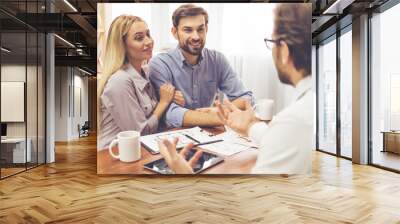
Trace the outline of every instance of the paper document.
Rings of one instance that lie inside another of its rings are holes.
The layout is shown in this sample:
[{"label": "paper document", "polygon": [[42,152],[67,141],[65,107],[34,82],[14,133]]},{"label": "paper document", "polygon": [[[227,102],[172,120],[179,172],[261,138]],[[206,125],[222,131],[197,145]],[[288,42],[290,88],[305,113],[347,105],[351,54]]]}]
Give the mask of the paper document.
[{"label": "paper document", "polygon": [[229,142],[221,141],[223,142],[219,142],[210,144],[202,145],[201,148],[215,153],[219,155],[226,156],[230,156],[234,154],[238,153],[247,149],[251,148],[251,147],[235,144]]},{"label": "paper document", "polygon": [[232,131],[228,131],[223,133],[216,136],[217,137],[221,138],[223,141],[205,145],[202,145],[201,148],[215,153],[224,156],[230,156],[245,150],[252,148],[258,148],[257,144],[246,138],[242,137],[238,134]]},{"label": "paper document", "polygon": [[249,138],[245,137],[244,137],[233,131],[227,131],[216,136],[222,139],[226,142],[228,142],[241,145],[246,146],[253,148],[258,148],[258,145],[251,141]]},{"label": "paper document", "polygon": [[149,150],[154,153],[159,153],[158,145],[158,141],[165,139],[172,141],[176,136],[179,140],[177,146],[178,149],[183,147],[192,142],[196,145],[198,145],[215,142],[222,141],[222,139],[204,130],[199,127],[194,127],[194,128],[171,131],[154,134],[150,135],[142,136],[140,138],[141,143]]}]

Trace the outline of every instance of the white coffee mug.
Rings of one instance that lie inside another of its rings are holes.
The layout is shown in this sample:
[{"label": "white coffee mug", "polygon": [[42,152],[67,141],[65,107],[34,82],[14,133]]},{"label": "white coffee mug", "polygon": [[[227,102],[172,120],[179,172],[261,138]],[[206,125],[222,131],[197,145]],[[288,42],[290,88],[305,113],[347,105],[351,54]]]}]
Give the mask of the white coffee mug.
[{"label": "white coffee mug", "polygon": [[[123,162],[133,162],[139,160],[141,157],[140,136],[140,132],[134,131],[126,131],[118,133],[117,138],[112,141],[109,147],[109,152],[111,156]],[[118,148],[119,154],[115,155],[112,149],[116,144],[118,144]]]},{"label": "white coffee mug", "polygon": [[255,109],[255,116],[261,120],[266,121],[272,120],[273,114],[274,105],[274,101],[271,99],[262,99],[258,100],[254,107]]}]

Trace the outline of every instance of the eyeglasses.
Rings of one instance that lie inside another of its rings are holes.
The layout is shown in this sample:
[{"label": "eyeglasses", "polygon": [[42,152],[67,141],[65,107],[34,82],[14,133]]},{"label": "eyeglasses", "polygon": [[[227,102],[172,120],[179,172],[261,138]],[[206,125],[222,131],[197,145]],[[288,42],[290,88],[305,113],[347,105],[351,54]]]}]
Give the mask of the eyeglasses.
[{"label": "eyeglasses", "polygon": [[273,44],[279,44],[282,39],[278,39],[274,40],[272,39],[264,38],[264,42],[265,42],[267,48],[271,50],[273,46]]}]

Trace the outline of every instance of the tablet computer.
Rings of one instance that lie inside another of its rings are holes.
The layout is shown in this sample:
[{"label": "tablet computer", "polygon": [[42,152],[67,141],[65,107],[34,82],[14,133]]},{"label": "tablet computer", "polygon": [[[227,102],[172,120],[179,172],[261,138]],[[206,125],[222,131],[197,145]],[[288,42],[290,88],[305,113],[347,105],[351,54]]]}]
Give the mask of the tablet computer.
[{"label": "tablet computer", "polygon": [[[208,152],[203,151],[203,152],[200,158],[197,163],[193,168],[194,174],[196,174],[200,173],[209,168],[218,164],[224,160],[223,158],[215,154]],[[164,159],[165,158],[162,158],[148,163],[144,165],[144,168],[160,174],[174,174],[174,172],[169,168]],[[192,156],[196,153],[198,149],[197,148],[193,148],[187,153],[186,158],[188,162]],[[179,149],[178,152],[180,151]]]}]

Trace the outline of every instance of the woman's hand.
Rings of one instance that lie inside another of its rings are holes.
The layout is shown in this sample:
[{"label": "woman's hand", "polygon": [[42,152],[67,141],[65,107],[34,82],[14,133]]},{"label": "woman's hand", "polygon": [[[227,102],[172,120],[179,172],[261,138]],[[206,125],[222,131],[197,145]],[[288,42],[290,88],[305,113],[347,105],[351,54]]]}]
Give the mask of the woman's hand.
[{"label": "woman's hand", "polygon": [[161,84],[159,92],[160,96],[160,103],[170,104],[170,103],[174,97],[175,89],[176,88],[172,85],[168,83],[166,83],[162,85]]},{"label": "woman's hand", "polygon": [[185,100],[183,95],[182,92],[177,90],[174,95],[173,101],[177,104],[183,107],[185,104]]}]

